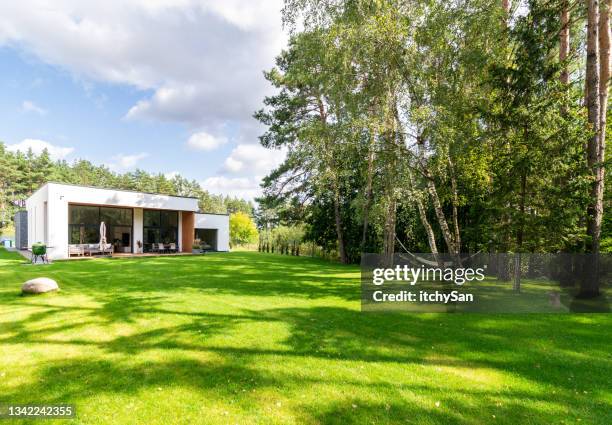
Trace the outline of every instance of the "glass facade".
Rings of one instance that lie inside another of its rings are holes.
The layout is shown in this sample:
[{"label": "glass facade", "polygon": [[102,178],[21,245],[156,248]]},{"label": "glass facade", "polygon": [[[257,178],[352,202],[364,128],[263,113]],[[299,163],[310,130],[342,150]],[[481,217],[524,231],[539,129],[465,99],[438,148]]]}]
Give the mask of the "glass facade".
[{"label": "glass facade", "polygon": [[151,252],[154,243],[163,243],[165,244],[174,243],[178,245],[178,211],[150,210],[145,209],[143,212],[143,236],[144,240],[143,247],[145,252]]},{"label": "glass facade", "polygon": [[113,244],[115,252],[132,252],[133,218],[133,210],[130,208],[108,207],[103,207],[71,204],[69,207],[69,244],[94,244],[99,243],[100,237],[99,229],[102,221],[106,224],[106,234],[107,242]]},{"label": "glass facade", "polygon": [[217,242],[218,238],[217,233],[217,229],[195,229],[194,243],[199,244],[202,250],[209,251],[217,251]]}]

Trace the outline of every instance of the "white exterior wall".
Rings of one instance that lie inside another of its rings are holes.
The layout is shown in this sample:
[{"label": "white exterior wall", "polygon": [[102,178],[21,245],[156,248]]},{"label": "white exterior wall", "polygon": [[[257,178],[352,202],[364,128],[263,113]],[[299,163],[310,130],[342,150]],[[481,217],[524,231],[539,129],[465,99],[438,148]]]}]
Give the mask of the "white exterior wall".
[{"label": "white exterior wall", "polygon": [[229,242],[229,215],[219,215],[215,214],[195,213],[195,220],[194,229],[217,229],[217,251],[230,251]]},{"label": "white exterior wall", "polygon": [[47,184],[48,189],[49,219],[49,227],[48,256],[52,259],[57,259],[68,258],[68,203],[66,195],[63,194],[62,187],[54,184]]},{"label": "white exterior wall", "polygon": [[48,188],[45,186],[38,191],[34,193],[31,197],[26,200],[26,205],[28,221],[27,225],[28,229],[28,247],[37,242],[43,242],[48,244],[49,240],[45,241],[45,229],[48,223],[45,223],[45,212],[44,214],[45,207],[44,203],[47,202],[48,196]]},{"label": "white exterior wall", "polygon": [[143,208],[134,208],[133,213],[133,247],[134,253],[142,253],[143,248],[138,248],[137,242],[139,241],[144,244],[143,225]]},{"label": "white exterior wall", "polygon": [[177,248],[179,252],[182,252],[182,237],[183,233],[182,226],[182,213],[180,210],[178,213],[178,233]]},{"label": "white exterior wall", "polygon": [[[106,189],[67,185],[54,183],[47,183],[36,192],[25,202],[28,213],[28,232],[29,244],[39,241],[47,243],[49,259],[57,259],[68,258],[68,203],[81,204],[104,205],[134,208],[133,242],[135,247],[138,240],[143,241],[143,228],[142,224],[143,216],[143,208],[183,211],[198,211],[198,199],[175,197],[166,195],[152,194]],[[45,242],[44,202],[47,202],[47,226],[47,238]]]}]

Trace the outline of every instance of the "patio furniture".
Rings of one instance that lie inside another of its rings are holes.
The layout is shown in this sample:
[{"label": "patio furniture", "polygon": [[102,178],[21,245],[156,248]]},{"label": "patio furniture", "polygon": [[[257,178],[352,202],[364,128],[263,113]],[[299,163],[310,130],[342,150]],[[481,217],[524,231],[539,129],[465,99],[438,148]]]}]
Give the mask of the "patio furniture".
[{"label": "patio furniture", "polygon": [[69,245],[69,256],[74,256],[72,255],[80,256],[84,256],[84,250],[83,245],[76,244],[73,244]]},{"label": "patio furniture", "polygon": [[170,243],[168,249],[169,252],[175,253],[177,252],[177,248],[175,243]]},{"label": "patio furniture", "polygon": [[163,243],[159,243],[158,245],[158,249],[160,253],[164,253],[166,250],[165,245]]},{"label": "patio furniture", "polygon": [[85,249],[89,256],[92,256],[96,254],[100,254],[102,252],[99,244],[87,244]]},{"label": "patio furniture", "polygon": [[98,254],[112,254],[114,250],[112,244],[107,243],[107,244],[83,244],[84,250],[84,255],[92,256]]},{"label": "patio furniture", "polygon": [[38,243],[32,245],[32,252],[31,263],[33,264],[37,262],[39,258],[44,262],[42,263],[48,263],[47,250],[46,244]]}]

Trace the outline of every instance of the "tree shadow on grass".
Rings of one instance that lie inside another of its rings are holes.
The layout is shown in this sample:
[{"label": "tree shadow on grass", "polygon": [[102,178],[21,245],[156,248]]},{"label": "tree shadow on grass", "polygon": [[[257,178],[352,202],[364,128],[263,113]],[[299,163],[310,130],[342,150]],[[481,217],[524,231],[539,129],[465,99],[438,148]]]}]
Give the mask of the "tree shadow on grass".
[{"label": "tree shadow on grass", "polygon": [[[235,314],[181,311],[164,308],[164,297],[123,295],[116,297],[108,297],[101,307],[59,306],[35,302],[29,306],[46,309],[32,313],[23,319],[4,326],[5,337],[0,336],[0,343],[56,343],[45,338],[57,331],[64,331],[92,324],[132,323],[146,317],[179,316],[181,323],[152,329],[126,336],[119,336],[103,343],[81,339],[80,344],[103,344],[102,348],[115,352],[131,353],[149,349],[175,348],[189,350],[206,349],[229,353],[233,351],[247,355],[264,354],[298,356],[372,362],[406,362],[431,363],[438,353],[446,353],[448,358],[440,363],[472,363],[503,370],[510,369],[534,380],[564,386],[576,386],[563,374],[546,374],[545,369],[563,366],[567,371],[583,369],[587,364],[596,369],[604,371],[612,368],[607,337],[612,327],[612,319],[599,328],[580,323],[590,317],[546,315],[503,315],[499,316],[481,315],[384,314],[364,313],[346,308],[317,306],[305,308],[282,308],[257,311],[243,310]],[[271,349],[247,347],[207,347],[200,337],[226,333],[239,324],[256,325],[267,322],[275,322],[287,324],[291,334],[282,342],[290,349]],[[71,310],[84,313],[81,320],[71,322],[66,321],[40,329],[32,326]],[[592,382],[601,386],[612,386],[610,374],[593,375]],[[61,343],[78,343],[73,339]],[[581,341],[582,346],[577,346],[575,341]]]},{"label": "tree shadow on grass", "polygon": [[394,424],[398,423],[419,424],[454,424],[464,422],[459,415],[435,407],[435,405],[425,406],[407,402],[403,404],[393,400],[387,403],[378,403],[360,399],[352,399],[345,402],[326,403],[319,403],[303,407],[304,414],[317,423],[333,425],[360,424]]},{"label": "tree shadow on grass", "polygon": [[225,362],[204,362],[191,359],[174,360],[155,362],[145,362],[138,364],[127,364],[115,361],[78,358],[58,361],[43,366],[31,382],[17,387],[0,395],[0,400],[5,403],[10,402],[23,404],[32,403],[38,404],[47,403],[71,403],[104,394],[135,394],[144,389],[158,391],[173,387],[187,387],[195,391],[213,390],[222,397],[234,397],[243,390],[277,385],[277,381],[263,376],[255,370],[244,366]]},{"label": "tree shadow on grass", "polygon": [[[466,390],[461,396],[469,396],[469,402],[461,401],[442,391],[432,394],[431,388],[412,385],[408,385],[403,388],[403,392],[395,394],[385,401],[374,401],[370,398],[366,398],[348,395],[343,401],[325,402],[317,402],[300,407],[304,416],[310,418],[309,422],[328,424],[362,424],[366,423],[385,424],[407,423],[412,424],[479,424],[500,423],[512,425],[526,423],[563,423],[591,419],[593,423],[607,424],[606,419],[590,416],[588,411],[568,411],[572,399],[562,397],[556,400],[547,400],[547,405],[538,408],[533,403],[545,399],[534,397],[532,393],[515,392],[499,393],[491,391],[476,391]],[[407,393],[415,396],[408,398],[402,395]],[[428,396],[418,396],[424,393]],[[551,411],[551,405],[556,408]]]},{"label": "tree shadow on grass", "polygon": [[45,269],[43,273],[31,271],[18,273],[25,278],[31,275],[45,275],[56,279],[63,290],[93,296],[113,291],[132,292],[178,292],[191,289],[218,294],[249,296],[279,296],[312,299],[327,297],[336,297],[347,300],[359,300],[359,269],[354,266],[346,266],[303,257],[291,257],[249,253],[231,253],[215,256],[156,257],[127,259],[99,259],[84,261],[69,261],[56,263]]},{"label": "tree shadow on grass", "polygon": [[[333,424],[388,423],[488,423],[493,421],[510,424],[521,423],[548,423],[568,419],[564,406],[576,410],[576,400],[561,394],[555,398],[549,395],[507,389],[503,391],[465,389],[461,391],[462,400],[457,400],[442,389],[420,384],[361,381],[334,377],[312,378],[297,374],[273,374],[263,373],[255,367],[247,367],[248,362],[224,361],[206,362],[188,359],[136,363],[78,358],[43,365],[30,382],[0,394],[0,402],[47,404],[76,403],[77,409],[105,395],[138,396],[142,392],[164,395],[164,391],[179,388],[186,388],[200,396],[204,403],[211,399],[228,403],[231,399],[239,405],[256,405],[262,401],[253,391],[267,389],[286,397],[293,397],[292,406],[295,416],[303,422]],[[313,402],[303,402],[297,396],[301,388],[311,385],[332,387],[333,400],[323,393],[320,399]],[[355,388],[367,389],[366,395],[352,395]],[[551,403],[539,408],[532,404],[539,401]],[[605,419],[593,417],[593,423],[606,423]],[[551,405],[557,408],[550,412]]]},{"label": "tree shadow on grass", "polygon": [[[280,376],[271,376],[241,365],[218,362],[203,362],[189,359],[133,364],[122,364],[115,361],[85,359],[81,358],[54,362],[43,366],[31,382],[17,387],[0,395],[0,403],[48,404],[77,403],[77,414],[82,403],[91,402],[104,395],[119,395],[136,396],[143,391],[157,394],[175,388],[187,388],[196,393],[200,393],[203,399],[234,400],[240,405],[253,405],[260,401],[256,395],[252,395],[254,390],[269,389],[284,393],[291,393],[304,384],[328,384],[337,388],[350,387],[353,383],[337,382],[332,379],[304,380],[292,375]],[[391,392],[393,400],[383,404],[345,395],[341,401],[308,403],[296,402],[294,408],[296,416],[310,422],[335,424],[362,423],[393,423],[397,421],[419,423],[426,419],[430,423],[460,423],[459,417],[475,419],[483,413],[478,411],[464,415],[458,415],[447,410],[436,408],[432,403],[402,402],[397,392]],[[377,391],[376,384],[357,383],[371,387],[371,391]],[[408,386],[402,389],[410,388],[416,391],[422,390],[417,386]]]},{"label": "tree shadow on grass", "polygon": [[[580,387],[612,388],[612,363],[609,336],[612,326],[612,318],[602,327],[589,327],[580,323],[581,317],[550,315],[509,315],[493,316],[479,315],[391,314],[361,313],[357,311],[333,307],[315,307],[307,309],[283,309],[268,311],[269,316],[290,323],[292,331],[286,342],[295,353],[350,360],[412,362],[427,364],[477,366],[512,372],[535,382],[546,383],[571,390]],[[588,381],[578,383],[571,375],[588,377]],[[592,373],[593,369],[602,373]]]},{"label": "tree shadow on grass", "polygon": [[[20,323],[15,323],[9,337],[0,339],[0,343],[22,343],[91,345],[112,353],[135,354],[148,350],[163,350],[208,351],[223,355],[259,356],[265,355],[383,363],[407,363],[469,368],[481,367],[510,372],[535,382],[548,384],[568,390],[590,386],[595,389],[609,388],[611,384],[609,350],[606,329],[593,329],[563,320],[556,315],[531,317],[528,323],[516,316],[452,315],[363,314],[357,311],[334,307],[312,307],[308,308],[270,309],[257,313],[234,314],[187,313],[183,323],[143,331],[102,341],[75,338],[59,341],[48,338],[54,332],[82,326],[81,322],[38,330],[28,330],[24,322],[43,321],[57,309],[36,313]],[[257,325],[265,322],[276,322],[288,325],[290,335],[283,340],[286,349],[244,346],[208,345],[207,341],[211,336],[231,333],[238,324]],[[184,313],[164,309],[142,310],[138,307],[131,312],[130,318],[143,314],[164,316]],[[90,323],[95,323],[97,313],[102,324],[108,322],[108,312],[103,308],[89,313]],[[575,347],[577,339],[587,344],[587,348]],[[603,373],[591,374],[590,370],[598,370]],[[579,380],[589,378],[588,384]]]},{"label": "tree shadow on grass", "polygon": [[[274,256],[267,254],[258,255],[237,253],[226,256],[203,258],[181,258],[182,262],[178,264],[172,264],[173,270],[172,277],[167,278],[165,287],[201,289],[215,294],[249,296],[276,296],[312,299],[328,297],[336,297],[347,300],[359,300],[359,269],[354,266],[344,266],[309,258]],[[160,266],[170,266],[170,258],[164,258]]]},{"label": "tree shadow on grass", "polygon": [[[590,406],[592,414],[603,424],[606,409],[601,400],[610,385],[610,360],[603,354],[609,346],[601,334],[605,329],[585,329],[582,324],[559,320],[558,316],[532,316],[527,324],[518,316],[365,314],[352,310],[334,307],[268,309],[257,314],[234,315],[202,313],[186,316],[188,322],[116,337],[108,341],[73,339],[62,341],[48,339],[48,332],[24,331],[0,343],[89,345],[113,355],[121,354],[120,360],[71,359],[43,365],[37,370],[34,382],[20,386],[2,396],[5,401],[27,402],[34,393],[38,402],[55,403],[83,400],[104,393],[132,394],[144,389],[156,390],[168,386],[187,387],[197,391],[215,390],[219,397],[248,397],[235,394],[245,389],[269,387],[293,390],[301,385],[328,385],[338,389],[344,388],[342,399],[300,405],[297,409],[308,421],[326,423],[394,422],[392,420],[439,423],[477,423],[493,414],[514,419],[505,423],[536,422],[551,415],[533,404],[544,402],[548,408],[558,406],[553,413],[556,417],[564,406],[574,410],[583,409],[585,397],[573,396],[586,387],[595,398]],[[483,368],[511,374],[533,383],[529,388],[479,389],[471,384],[461,391],[462,401],[438,395],[442,407],[433,405],[429,398],[445,389],[443,374],[429,385],[408,380],[368,379],[314,375],[293,369],[277,371],[272,374],[257,368],[263,355],[294,363],[299,359],[329,362],[328,368],[345,361],[359,362],[401,370],[403,363],[465,370]],[[234,345],[207,345],[207,336],[229,333],[236,324],[257,324],[262,321],[283,323],[289,326],[290,334],[283,341],[286,347],[277,349]],[[170,361],[157,361],[134,364],[132,359],[150,350],[163,350],[186,358]],[[350,397],[351,388],[361,388],[372,394],[384,393],[390,398],[389,403]],[[188,352],[216,354],[219,361],[203,362],[188,358]],[[410,391],[427,401],[403,400],[405,391]],[[577,336],[590,349],[581,351],[574,346]],[[36,315],[35,320],[46,320],[48,313]],[[559,392],[554,396],[545,388],[554,388]],[[173,310],[163,309],[164,314],[173,314]],[[105,324],[106,312],[99,319]],[[503,400],[503,405],[495,406],[497,400]]]},{"label": "tree shadow on grass", "polygon": [[[359,388],[375,394],[384,390],[391,396],[389,414],[378,413],[387,406],[371,399],[355,398],[357,408],[330,400],[299,407],[308,421],[336,423],[383,422],[389,417],[404,421],[407,416],[439,423],[459,422],[480,423],[489,419],[486,405],[503,396],[507,417],[523,412],[514,423],[540,421],[548,416],[533,404],[542,400],[550,408],[579,410],[587,406],[600,423],[606,423],[605,412],[611,410],[608,401],[612,372],[609,339],[612,321],[608,316],[553,315],[401,314],[362,313],[354,309],[313,304],[306,307],[251,310],[232,306],[233,313],[184,310],[176,306],[176,295],[273,296],[301,299],[337,297],[343,300],[359,299],[359,281],[341,276],[355,268],[331,267],[332,278],[317,270],[317,263],[295,258],[283,263],[266,255],[242,265],[253,256],[224,257],[199,257],[123,260],[94,260],[88,264],[55,264],[46,269],[64,280],[67,295],[82,293],[92,300],[94,306],[57,305],[58,298],[20,299],[0,292],[0,304],[40,309],[8,325],[8,332],[0,332],[0,344],[63,344],[101,349],[91,356],[113,356],[119,360],[72,359],[41,365],[36,371],[36,381],[17,387],[5,395],[19,401],[34,394],[46,394],[49,387],[48,401],[69,402],[71,396],[79,400],[99,393],[130,393],[166,385],[215,390],[229,397],[243,375],[262,387],[288,388],[308,384],[322,384],[345,389]],[[461,392],[468,400],[440,399],[443,409],[401,400],[407,387],[419,395],[444,390],[445,378],[457,371],[480,368],[497,371],[524,381],[519,387],[511,384],[504,390],[475,390],[475,383]],[[329,368],[356,362],[387,370],[401,370],[403,364],[443,367],[444,371],[427,386],[399,379],[397,384],[380,375],[371,375],[367,380],[311,376],[308,366],[296,367],[302,359],[306,362],[314,360]],[[252,345],[239,334],[267,323],[277,323],[287,330],[274,346]],[[130,324],[133,333],[127,335],[109,334],[103,341],[87,338],[87,325],[105,326],[120,323]],[[154,349],[183,359],[134,365],[135,358]],[[270,375],[259,362],[268,356],[276,362],[294,364],[293,368]],[[209,353],[232,364],[199,362],[187,357],[195,353]],[[145,329],[138,321],[158,317],[161,327]],[[232,343],[209,343],[208,337],[230,335]],[[74,337],[55,339],[55,332],[75,331]],[[63,323],[52,323],[53,317],[66,315]],[[578,394],[588,390],[588,397]]]}]

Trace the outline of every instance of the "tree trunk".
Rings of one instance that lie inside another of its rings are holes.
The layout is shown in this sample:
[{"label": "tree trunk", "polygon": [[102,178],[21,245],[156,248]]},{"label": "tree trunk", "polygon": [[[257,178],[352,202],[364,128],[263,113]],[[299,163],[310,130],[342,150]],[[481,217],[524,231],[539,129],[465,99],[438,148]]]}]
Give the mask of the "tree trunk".
[{"label": "tree trunk", "polygon": [[383,235],[383,256],[388,266],[393,266],[393,256],[395,249],[396,227],[396,214],[397,202],[395,190],[397,186],[397,175],[400,171],[398,168],[398,159],[400,155],[400,145],[403,141],[403,136],[397,108],[397,100],[394,94],[390,91],[388,100],[389,104],[389,113],[386,117],[386,147],[385,152],[387,156],[384,158],[386,163],[385,172],[385,195],[387,202],[387,210]]},{"label": "tree trunk", "polygon": [[566,61],[569,55],[570,49],[570,39],[569,16],[569,0],[564,0],[561,13],[561,27],[559,45],[559,61],[564,64],[560,76],[560,81],[565,84],[569,84],[569,71]]},{"label": "tree trunk", "polygon": [[340,212],[339,197],[339,191],[337,185],[338,184],[334,184],[334,209],[335,223],[338,242],[339,257],[342,264],[348,264],[348,259],[346,251],[343,226]]},{"label": "tree trunk", "polygon": [[446,244],[450,254],[457,254],[456,248],[454,244],[453,238],[441,205],[435,184],[431,176],[427,176],[427,183],[428,191],[433,203],[434,210]]},{"label": "tree trunk", "polygon": [[[334,213],[336,231],[337,235],[339,258],[342,264],[348,264],[348,258],[346,252],[342,219],[340,209],[340,203],[339,184],[337,176],[337,168],[333,154],[328,147],[326,142],[324,142],[326,152],[324,153],[331,155],[330,159],[328,162],[333,174],[332,178]],[[324,105],[320,97],[318,100],[318,105],[320,117],[319,118],[323,126],[327,126],[327,113]]]},{"label": "tree trunk", "polygon": [[421,171],[425,178],[428,191],[432,201],[437,220],[443,235],[448,251],[452,255],[457,254],[453,238],[441,205],[433,177],[427,168],[423,163],[423,144],[424,142],[420,135],[417,138],[417,147],[419,154],[419,159],[421,163]]},{"label": "tree trunk", "polygon": [[452,202],[452,212],[454,232],[454,242],[457,253],[461,253],[461,241],[460,230],[458,220],[458,212],[457,208],[458,204],[458,192],[456,180],[453,163],[449,154],[448,160],[451,183],[452,195],[453,193]]},{"label": "tree trunk", "polygon": [[521,278],[521,257],[524,234],[524,218],[526,198],[526,188],[527,174],[526,170],[523,170],[521,176],[521,182],[519,208],[520,215],[516,238],[517,247],[514,258],[514,281],[513,288],[515,292],[520,292]]},{"label": "tree trunk", "polygon": [[[416,201],[420,219],[426,232],[431,253],[432,253],[436,261],[442,267],[442,263],[438,255],[438,250],[433,229],[426,216],[426,210],[420,197],[415,196],[415,201]],[[405,140],[397,109],[396,107],[394,112],[397,125],[400,142],[405,146]],[[410,185],[413,191],[417,191],[411,170],[408,167],[407,171],[409,179]]]},{"label": "tree trunk", "polygon": [[392,194],[389,198],[384,230],[383,251],[383,255],[385,263],[389,267],[393,265],[393,257],[395,249],[396,208],[396,200]]},{"label": "tree trunk", "polygon": [[588,217],[587,234],[591,237],[589,252],[599,253],[599,241],[601,221],[601,204],[599,200],[599,168],[598,164],[599,158],[599,143],[601,114],[600,107],[600,76],[599,43],[599,13],[597,0],[588,0],[587,52],[586,71],[587,94],[586,103],[588,114],[588,120],[592,127],[593,134],[588,141],[587,148],[587,161],[594,180],[591,186],[591,199],[588,208]]},{"label": "tree trunk", "polygon": [[417,205],[420,219],[426,232],[429,246],[432,254],[437,258],[438,251],[434,233],[430,223],[427,218],[425,209],[422,201],[418,198]]},{"label": "tree trunk", "polygon": [[600,114],[599,125],[600,133],[599,137],[598,168],[598,199],[601,203],[602,208],[601,212],[603,216],[603,201],[605,178],[605,169],[604,165],[605,160],[606,138],[607,115],[610,72],[612,61],[610,45],[611,34],[610,21],[610,14],[612,10],[612,0],[602,0],[600,4],[599,31],[600,67],[599,90]]},{"label": "tree trunk", "polygon": [[502,0],[501,5],[502,5],[502,9],[504,12],[502,19],[503,24],[507,27],[509,22],[510,14],[511,4],[510,0]]},{"label": "tree trunk", "polygon": [[[599,254],[600,237],[603,205],[603,181],[600,181],[601,173],[601,166],[599,162],[600,154],[600,122],[601,118],[600,103],[600,72],[599,29],[599,2],[595,0],[587,0],[587,46],[586,69],[586,105],[588,113],[588,119],[593,132],[587,143],[587,163],[593,178],[590,193],[590,199],[587,211],[587,234],[590,239],[586,250],[593,254],[594,264],[598,264],[595,257]],[[581,297],[599,296],[598,274],[595,266],[591,276],[583,281],[581,289]]]},{"label": "tree trunk", "polygon": [[[437,262],[441,265],[438,255],[438,250],[433,229],[430,224],[428,220],[426,215],[426,211],[421,198],[419,196],[415,196],[415,202],[416,202],[421,222],[426,232],[427,238],[431,253],[433,254]],[[408,169],[408,174],[412,190],[416,192],[416,189],[411,171]]]},{"label": "tree trunk", "polygon": [[365,194],[366,198],[364,208],[364,213],[362,233],[361,248],[361,253],[364,253],[367,241],[367,234],[369,222],[369,213],[371,205],[372,195],[373,170],[374,156],[374,146],[375,134],[376,133],[372,132],[370,140],[369,152],[368,157],[368,163],[366,183],[366,189]]}]

